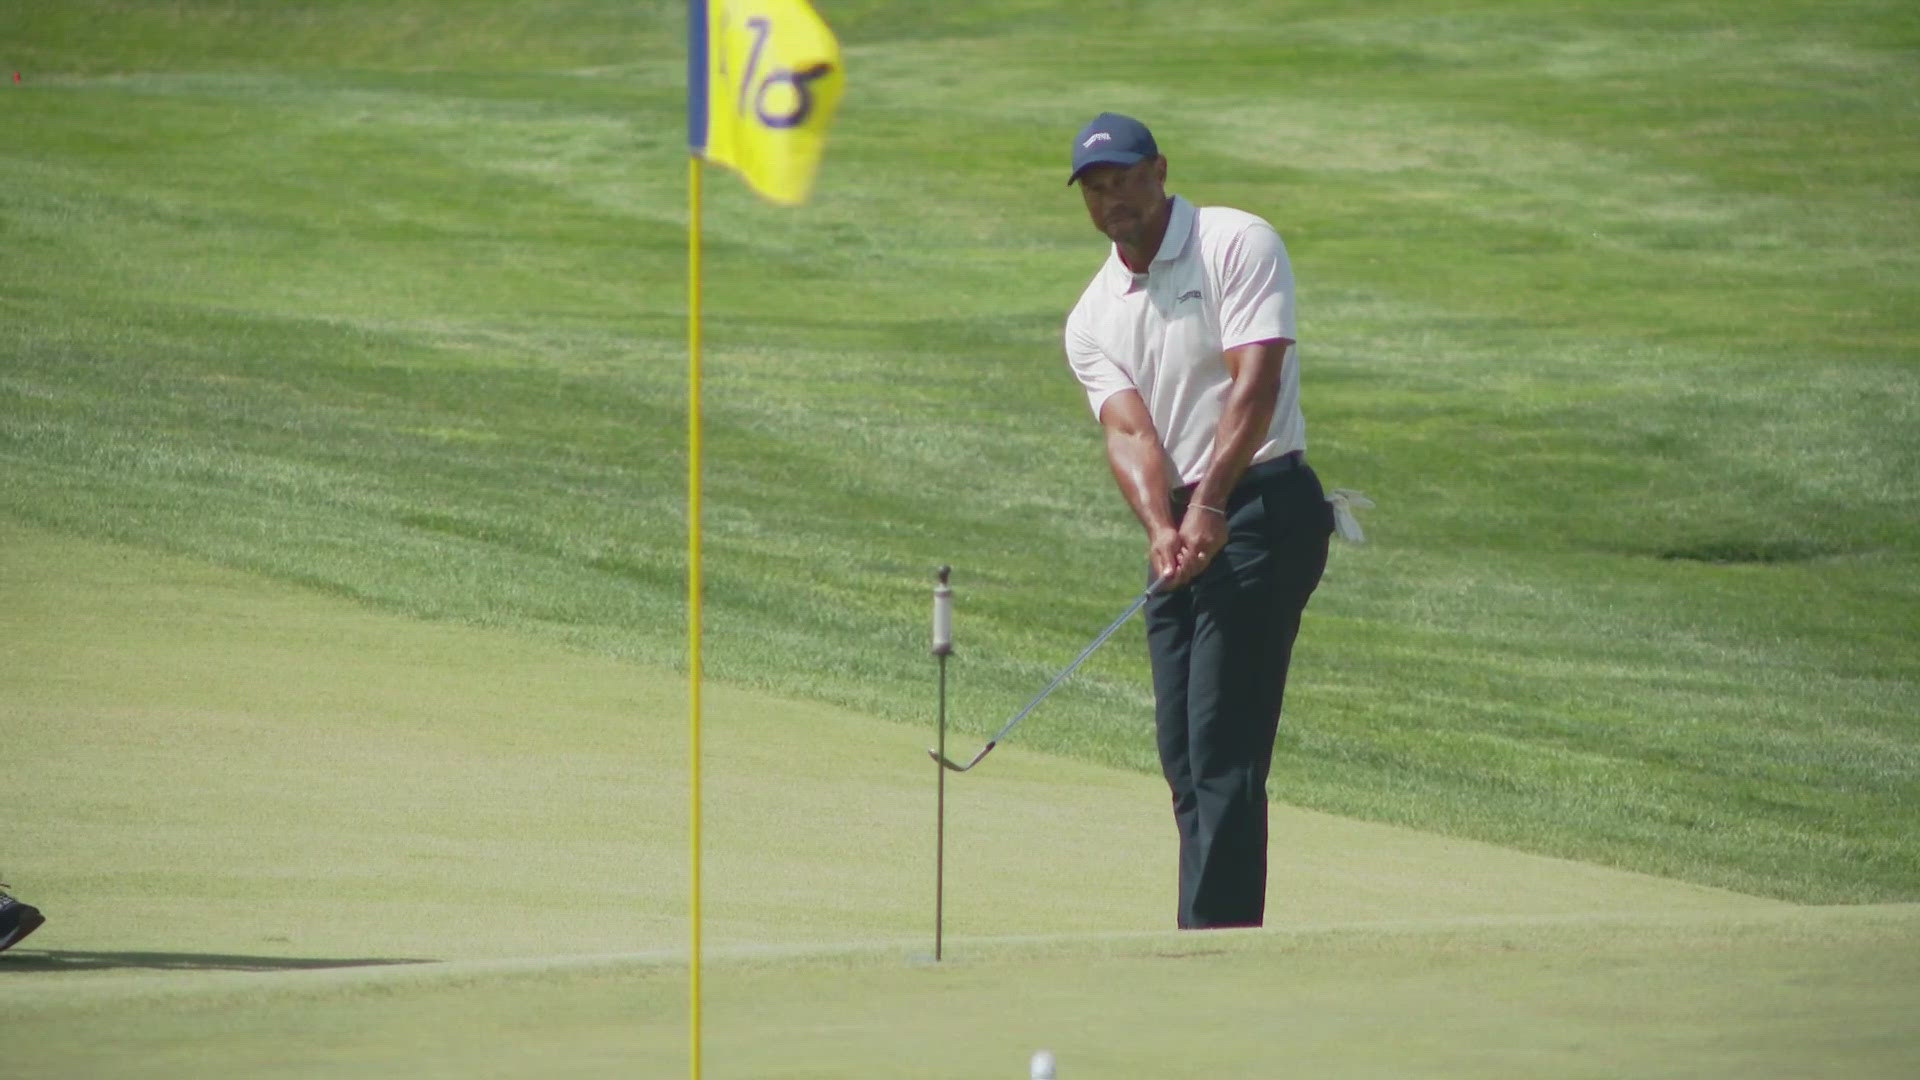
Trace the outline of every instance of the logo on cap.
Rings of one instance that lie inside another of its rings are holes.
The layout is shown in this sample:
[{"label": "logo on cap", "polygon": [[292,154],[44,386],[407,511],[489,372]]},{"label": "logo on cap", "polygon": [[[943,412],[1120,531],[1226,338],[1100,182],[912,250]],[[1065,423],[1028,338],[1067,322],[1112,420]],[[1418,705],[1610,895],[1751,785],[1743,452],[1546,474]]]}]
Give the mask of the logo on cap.
[{"label": "logo on cap", "polygon": [[1136,119],[1116,113],[1106,112],[1097,116],[1077,132],[1072,149],[1072,169],[1068,182],[1072,183],[1087,169],[1096,165],[1130,166],[1158,155],[1157,145],[1145,125]]}]

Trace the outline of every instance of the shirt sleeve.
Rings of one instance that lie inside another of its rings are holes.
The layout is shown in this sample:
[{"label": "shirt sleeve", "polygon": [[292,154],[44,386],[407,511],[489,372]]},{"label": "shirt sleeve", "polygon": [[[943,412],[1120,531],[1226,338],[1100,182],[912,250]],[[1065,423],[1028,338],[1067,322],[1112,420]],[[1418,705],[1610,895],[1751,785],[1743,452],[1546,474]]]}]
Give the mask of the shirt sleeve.
[{"label": "shirt sleeve", "polygon": [[1287,252],[1277,232],[1268,223],[1256,221],[1236,235],[1222,253],[1219,270],[1220,290],[1219,316],[1223,351],[1254,342],[1279,338],[1296,339],[1294,281]]},{"label": "shirt sleeve", "polygon": [[1117,393],[1136,387],[1133,379],[1121,366],[1108,357],[1084,326],[1080,309],[1076,308],[1068,320],[1065,332],[1065,346],[1069,365],[1085,391],[1093,414],[1098,419],[1105,401]]}]

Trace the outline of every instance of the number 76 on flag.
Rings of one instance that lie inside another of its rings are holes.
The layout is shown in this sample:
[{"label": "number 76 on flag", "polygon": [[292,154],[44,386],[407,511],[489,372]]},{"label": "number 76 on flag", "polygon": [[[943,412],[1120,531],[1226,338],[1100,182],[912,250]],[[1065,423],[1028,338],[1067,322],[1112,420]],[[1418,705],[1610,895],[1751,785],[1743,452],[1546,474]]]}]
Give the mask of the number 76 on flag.
[{"label": "number 76 on flag", "polygon": [[793,206],[807,200],[824,146],[827,128],[845,86],[837,39],[806,0],[689,0],[689,144],[695,156],[737,170],[755,191],[774,202]]}]

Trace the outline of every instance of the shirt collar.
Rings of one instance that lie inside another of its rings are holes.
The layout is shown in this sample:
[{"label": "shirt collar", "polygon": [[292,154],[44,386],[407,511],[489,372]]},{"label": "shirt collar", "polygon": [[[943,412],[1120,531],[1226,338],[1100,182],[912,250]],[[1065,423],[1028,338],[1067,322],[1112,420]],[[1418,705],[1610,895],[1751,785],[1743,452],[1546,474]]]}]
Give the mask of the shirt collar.
[{"label": "shirt collar", "polygon": [[[1173,195],[1167,230],[1149,268],[1149,275],[1154,266],[1177,259],[1185,249],[1194,229],[1196,211],[1192,204],[1178,195]],[[1124,296],[1143,283],[1144,275],[1135,275],[1121,259],[1116,244],[1110,250],[1105,270],[1108,285],[1114,294]]]}]

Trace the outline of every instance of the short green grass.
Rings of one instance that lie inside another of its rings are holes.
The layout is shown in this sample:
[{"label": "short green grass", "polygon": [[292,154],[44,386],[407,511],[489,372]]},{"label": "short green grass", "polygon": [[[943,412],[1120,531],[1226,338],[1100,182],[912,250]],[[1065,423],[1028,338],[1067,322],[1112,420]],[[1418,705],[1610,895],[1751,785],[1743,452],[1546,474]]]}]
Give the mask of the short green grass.
[{"label": "short green grass", "polygon": [[[938,6],[826,0],[846,48],[851,86],[814,204],[777,212],[717,173],[708,186],[708,671],[715,677],[923,725],[932,707],[924,621],[932,567],[951,562],[959,591],[954,716],[971,735],[993,729],[1139,587],[1140,540],[1105,476],[1096,432],[1058,356],[1058,324],[1101,252],[1060,172],[1063,138],[1094,110],[1128,108],[1154,123],[1182,193],[1267,214],[1287,236],[1299,276],[1311,453],[1325,479],[1373,495],[1372,546],[1338,551],[1302,638],[1273,792],[1279,800],[1780,897],[1861,902],[1920,897],[1920,500],[1920,246],[1919,14],[1900,3],[1363,4],[983,3]],[[683,661],[685,208],[679,4],[85,3],[0,11],[0,60],[23,79],[1,86],[0,461],[7,515],[73,535],[123,540],[268,574],[409,615],[522,630],[619,660]],[[1119,639],[1019,734],[1031,746],[1152,772],[1138,629]]]},{"label": "short green grass", "polygon": [[[1706,924],[1622,921],[1569,929],[1523,925],[1214,935],[1203,950],[1170,933],[1139,938],[988,945],[939,968],[872,951],[718,960],[711,966],[704,1076],[797,1080],[869,1075],[963,1079],[1022,1076],[1033,1049],[1052,1048],[1062,1075],[1142,1080],[1169,1076],[1682,1077],[1909,1076],[1920,1061],[1910,1024],[1917,1001],[1911,905]],[[10,1007],[11,1059],[25,1074],[106,1076],[685,1077],[682,973],[637,959],[576,963],[391,967],[200,977],[193,986],[129,986],[78,1001],[24,1000]]]},{"label": "short green grass", "polygon": [[[688,1074],[687,844],[681,680],[651,665],[584,655],[520,632],[425,622],[202,562],[0,523],[0,708],[15,769],[7,773],[9,873],[50,922],[0,959],[9,1073],[27,1076],[676,1076]],[[1009,747],[949,792],[944,959],[930,963],[935,768],[918,753],[924,731],[815,704],[714,687],[707,711],[702,1047],[705,1076],[1014,1076],[1034,1047],[1052,1047],[1069,1075],[1560,1076],[1908,1076],[1920,1055],[1910,1018],[1920,1003],[1920,904],[1805,907],[1281,806],[1267,928],[1194,937],[1168,929],[1173,853],[1154,778]]]}]

